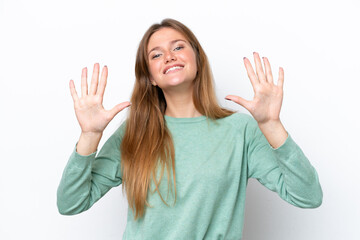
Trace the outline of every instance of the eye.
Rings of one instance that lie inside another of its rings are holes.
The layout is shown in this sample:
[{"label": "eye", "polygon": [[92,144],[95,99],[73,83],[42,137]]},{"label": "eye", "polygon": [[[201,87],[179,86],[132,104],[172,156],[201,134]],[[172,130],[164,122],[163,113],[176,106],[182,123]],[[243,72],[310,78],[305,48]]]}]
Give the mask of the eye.
[{"label": "eye", "polygon": [[185,47],[181,46],[179,46],[174,49],[175,50],[179,50]]},{"label": "eye", "polygon": [[152,59],[154,59],[160,56],[160,54],[157,54],[153,56]]}]

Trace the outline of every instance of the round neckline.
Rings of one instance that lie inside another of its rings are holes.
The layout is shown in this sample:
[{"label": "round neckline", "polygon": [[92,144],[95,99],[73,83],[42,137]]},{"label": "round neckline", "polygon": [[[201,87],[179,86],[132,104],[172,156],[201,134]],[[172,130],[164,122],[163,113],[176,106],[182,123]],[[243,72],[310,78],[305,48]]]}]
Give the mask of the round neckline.
[{"label": "round neckline", "polygon": [[164,116],[164,117],[166,121],[166,122],[179,123],[186,123],[199,122],[207,119],[207,117],[203,115],[201,116],[196,117],[182,118],[173,117],[165,115]]}]

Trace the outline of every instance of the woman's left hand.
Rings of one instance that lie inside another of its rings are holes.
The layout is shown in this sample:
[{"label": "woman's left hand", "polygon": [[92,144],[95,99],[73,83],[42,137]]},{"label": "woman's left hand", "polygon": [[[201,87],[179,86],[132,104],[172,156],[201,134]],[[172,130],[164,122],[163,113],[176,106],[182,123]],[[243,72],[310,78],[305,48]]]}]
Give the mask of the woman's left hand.
[{"label": "woman's left hand", "polygon": [[254,97],[252,101],[246,100],[238,96],[233,95],[229,95],[224,98],[231,100],[239,104],[247,109],[252,115],[259,125],[268,123],[273,122],[280,122],[280,111],[282,103],[283,95],[284,69],[280,67],[279,70],[279,77],[276,86],[274,83],[270,65],[269,60],[265,57],[263,57],[265,68],[265,74],[263,69],[259,54],[256,52],[254,52],[254,56],[256,69],[256,75],[249,60],[244,57],[244,63],[249,77],[254,90]]},{"label": "woman's left hand", "polygon": [[246,108],[252,115],[257,122],[261,130],[271,146],[276,149],[283,144],[288,136],[286,131],[280,120],[280,113],[283,96],[283,91],[284,71],[280,66],[279,71],[279,77],[276,85],[274,85],[270,64],[267,58],[263,57],[264,59],[266,76],[263,70],[261,61],[258,53],[254,52],[254,56],[256,68],[256,75],[253,69],[250,62],[246,57],[244,61],[246,69],[255,93],[252,101],[246,100],[238,96],[232,95],[225,96],[226,98],[235,102]]}]

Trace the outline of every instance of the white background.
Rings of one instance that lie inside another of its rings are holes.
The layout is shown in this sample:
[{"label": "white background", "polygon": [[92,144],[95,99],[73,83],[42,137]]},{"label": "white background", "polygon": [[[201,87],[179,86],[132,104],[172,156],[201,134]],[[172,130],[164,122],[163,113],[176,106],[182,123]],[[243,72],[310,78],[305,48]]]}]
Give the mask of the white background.
[{"label": "white background", "polygon": [[[127,204],[120,187],[111,190],[89,210],[77,216],[63,216],[58,213],[56,203],[56,192],[63,170],[80,134],[80,129],[75,116],[68,81],[73,78],[79,93],[81,69],[87,65],[91,76],[93,64],[98,61],[101,67],[106,64],[110,70],[103,106],[108,109],[130,98],[135,76],[134,71],[135,54],[140,39],[150,25],[167,17],[181,21],[194,32],[208,55],[215,79],[218,98],[223,106],[247,113],[241,106],[223,100],[227,94],[236,94],[249,100],[254,94],[243,63],[244,55],[254,64],[252,52],[256,51],[269,58],[276,80],[280,65],[285,71],[284,96],[281,118],[284,126],[303,150],[318,173],[324,194],[322,205],[316,209],[301,209],[288,204],[255,180],[250,180],[247,191],[244,232],[243,239],[301,240],[306,239],[360,239],[359,175],[360,167],[359,141],[360,39],[360,2],[355,0],[331,1],[258,1],[170,1],[166,0],[150,1],[88,1],[2,0],[0,4],[0,99],[1,109],[0,226],[0,239],[105,239],[121,239],[126,225]],[[124,119],[125,111],[115,117],[105,130],[99,148]]]}]

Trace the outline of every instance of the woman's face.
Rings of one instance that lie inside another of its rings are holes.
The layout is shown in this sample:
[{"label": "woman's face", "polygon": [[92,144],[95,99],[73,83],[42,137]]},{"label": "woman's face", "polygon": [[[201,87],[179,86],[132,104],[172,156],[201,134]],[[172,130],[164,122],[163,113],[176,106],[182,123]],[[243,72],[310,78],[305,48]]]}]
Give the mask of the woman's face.
[{"label": "woman's face", "polygon": [[189,42],[186,39],[181,33],[171,28],[166,27],[157,31],[150,37],[147,49],[150,75],[150,79],[153,85],[158,85],[162,90],[175,89],[185,89],[191,85],[197,74],[196,57],[195,53]]}]

